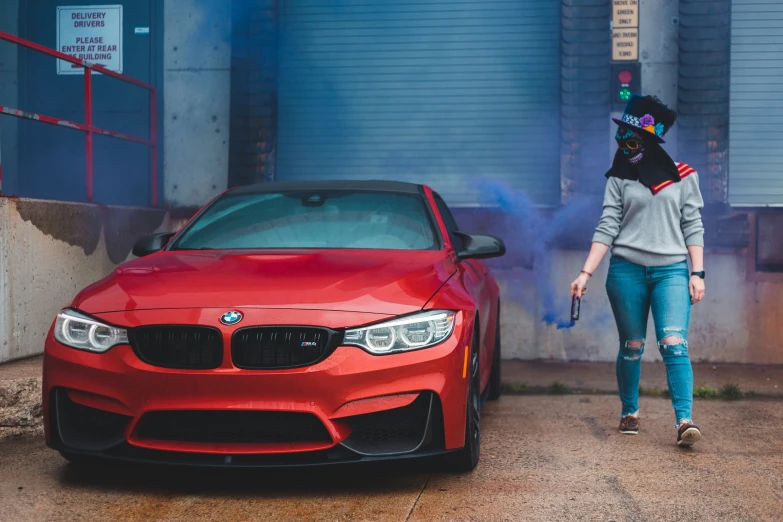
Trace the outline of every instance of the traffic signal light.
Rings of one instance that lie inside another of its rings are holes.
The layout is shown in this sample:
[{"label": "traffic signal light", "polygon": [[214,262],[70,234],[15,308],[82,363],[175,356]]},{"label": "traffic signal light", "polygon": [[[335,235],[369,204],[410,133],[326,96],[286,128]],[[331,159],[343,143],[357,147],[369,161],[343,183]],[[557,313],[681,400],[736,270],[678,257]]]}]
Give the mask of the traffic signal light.
[{"label": "traffic signal light", "polygon": [[639,94],[641,90],[640,66],[639,62],[631,62],[629,63],[612,64],[612,93],[611,91],[613,111],[622,111],[625,107],[632,94]]}]

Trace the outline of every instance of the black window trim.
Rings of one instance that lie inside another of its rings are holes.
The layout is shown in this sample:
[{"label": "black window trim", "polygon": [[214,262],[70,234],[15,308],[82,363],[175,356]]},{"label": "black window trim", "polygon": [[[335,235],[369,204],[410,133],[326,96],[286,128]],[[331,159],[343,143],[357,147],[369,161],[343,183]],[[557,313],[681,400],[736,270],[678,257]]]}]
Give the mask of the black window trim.
[{"label": "black window trim", "polygon": [[[457,236],[453,235],[460,230],[457,221],[448,205],[442,197],[437,192],[433,191],[433,198],[437,207],[439,202],[442,204],[455,228],[452,232],[449,227],[444,216],[442,216],[444,223],[449,234],[450,241],[453,249],[458,250],[461,244],[461,240]],[[443,214],[440,208],[439,208],[439,213]]]}]

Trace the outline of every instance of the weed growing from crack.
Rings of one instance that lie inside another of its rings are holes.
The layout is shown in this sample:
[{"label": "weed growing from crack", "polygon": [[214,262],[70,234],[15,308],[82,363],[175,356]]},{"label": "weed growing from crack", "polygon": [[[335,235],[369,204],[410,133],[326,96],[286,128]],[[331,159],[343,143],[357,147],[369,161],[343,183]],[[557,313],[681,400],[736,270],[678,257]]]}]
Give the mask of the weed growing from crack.
[{"label": "weed growing from crack", "polygon": [[571,388],[570,388],[564,384],[558,382],[554,382],[547,388],[547,392],[552,395],[564,395],[571,394],[572,392]]},{"label": "weed growing from crack", "polygon": [[719,393],[714,387],[708,386],[702,386],[695,388],[693,393],[695,397],[706,399],[712,399],[717,397]]},{"label": "weed growing from crack", "polygon": [[719,393],[720,397],[725,400],[736,400],[743,399],[744,395],[739,386],[732,384],[728,384],[721,387]]},{"label": "weed growing from crack", "polygon": [[648,388],[640,387],[639,390],[639,395],[641,396],[658,397],[662,397],[662,391],[658,389],[654,388]]},{"label": "weed growing from crack", "polygon": [[[537,386],[531,387],[525,383],[509,382],[502,382],[501,387],[501,393],[508,395],[525,395],[545,393],[550,395],[593,394],[604,394],[609,392],[594,390],[574,390],[561,382],[554,382],[545,388]],[[709,400],[731,400],[750,399],[756,397],[756,393],[751,390],[743,391],[737,385],[729,384],[717,390],[711,386],[700,386],[695,388],[693,392],[694,398]],[[668,389],[649,388],[639,387],[639,396],[670,399],[671,395]]]},{"label": "weed growing from crack", "polygon": [[513,395],[524,394],[528,392],[528,386],[523,383],[516,383],[502,382],[501,387],[501,392],[505,394],[509,394]]},{"label": "weed growing from crack", "polygon": [[[746,391],[742,391],[737,385],[731,384],[722,386],[719,391],[711,386],[699,386],[694,389],[693,394],[694,398],[707,399],[738,400],[745,398],[753,398],[756,394],[752,390]],[[670,393],[668,389],[661,390],[653,388],[644,388],[640,387],[640,395],[645,396],[670,398]]]}]

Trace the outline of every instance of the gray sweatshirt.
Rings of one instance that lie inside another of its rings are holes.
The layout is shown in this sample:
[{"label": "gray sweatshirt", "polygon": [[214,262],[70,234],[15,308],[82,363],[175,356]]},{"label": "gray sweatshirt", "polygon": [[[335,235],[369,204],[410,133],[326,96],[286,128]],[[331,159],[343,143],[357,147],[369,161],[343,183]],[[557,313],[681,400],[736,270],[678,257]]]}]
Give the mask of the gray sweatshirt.
[{"label": "gray sweatshirt", "polygon": [[704,230],[700,211],[704,205],[699,186],[698,174],[694,171],[679,182],[665,187],[655,195],[643,184],[634,180],[624,180],[614,177],[609,178],[606,186],[602,215],[592,240],[612,247],[612,254],[642,266],[663,266],[686,260],[689,246],[704,246]]}]

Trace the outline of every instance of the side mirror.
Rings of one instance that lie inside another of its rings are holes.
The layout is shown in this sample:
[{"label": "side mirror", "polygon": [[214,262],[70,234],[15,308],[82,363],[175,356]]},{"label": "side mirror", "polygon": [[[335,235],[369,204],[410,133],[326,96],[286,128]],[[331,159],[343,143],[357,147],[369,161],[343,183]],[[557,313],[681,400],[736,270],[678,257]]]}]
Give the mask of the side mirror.
[{"label": "side mirror", "polygon": [[456,232],[456,235],[461,239],[463,244],[461,249],[457,252],[457,256],[461,259],[483,259],[503,256],[506,252],[506,248],[504,243],[500,238],[485,234],[480,234]]},{"label": "side mirror", "polygon": [[135,257],[143,257],[159,251],[164,248],[169,241],[176,233],[159,233],[157,234],[146,235],[138,239],[133,248],[132,252]]}]

